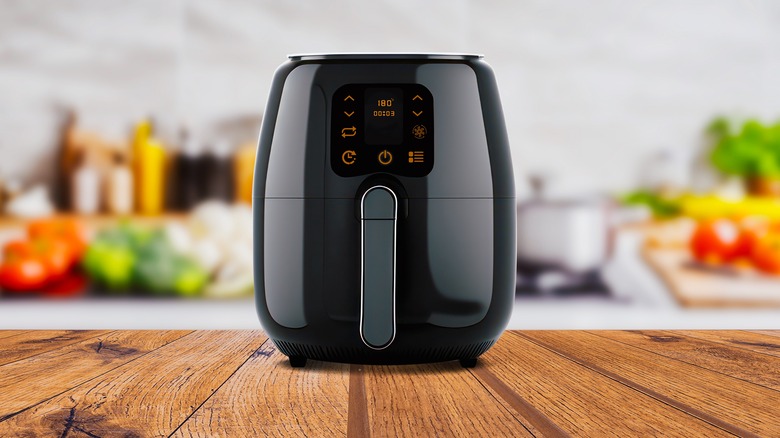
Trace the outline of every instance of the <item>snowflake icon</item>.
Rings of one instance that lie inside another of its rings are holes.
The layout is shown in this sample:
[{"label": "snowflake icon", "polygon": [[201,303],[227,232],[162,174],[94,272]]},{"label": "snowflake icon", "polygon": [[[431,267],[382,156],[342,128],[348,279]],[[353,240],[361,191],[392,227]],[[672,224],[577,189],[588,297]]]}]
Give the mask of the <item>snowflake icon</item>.
[{"label": "snowflake icon", "polygon": [[417,139],[422,139],[426,137],[427,131],[426,127],[423,125],[415,125],[412,130],[412,132],[413,136]]}]

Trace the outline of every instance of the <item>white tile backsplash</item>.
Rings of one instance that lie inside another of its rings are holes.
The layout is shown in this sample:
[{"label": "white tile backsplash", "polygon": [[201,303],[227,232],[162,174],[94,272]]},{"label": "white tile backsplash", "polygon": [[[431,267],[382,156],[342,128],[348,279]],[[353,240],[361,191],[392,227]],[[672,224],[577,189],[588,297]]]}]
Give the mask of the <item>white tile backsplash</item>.
[{"label": "white tile backsplash", "polygon": [[484,53],[496,72],[508,123],[519,193],[527,171],[547,170],[555,174],[558,192],[615,191],[634,185],[640,165],[657,148],[697,148],[702,127],[716,113],[756,115],[771,121],[780,118],[780,3],[769,0],[670,1],[511,1],[441,0],[421,2],[384,0],[368,2],[354,0],[316,1],[189,0],[110,2],[96,0],[0,0],[0,175],[29,181],[47,177],[55,143],[59,105],[78,108],[85,126],[115,137],[124,135],[131,121],[152,113],[171,126],[185,124],[196,132],[206,132],[218,120],[262,111],[274,71],[288,53],[335,51],[470,51]]}]

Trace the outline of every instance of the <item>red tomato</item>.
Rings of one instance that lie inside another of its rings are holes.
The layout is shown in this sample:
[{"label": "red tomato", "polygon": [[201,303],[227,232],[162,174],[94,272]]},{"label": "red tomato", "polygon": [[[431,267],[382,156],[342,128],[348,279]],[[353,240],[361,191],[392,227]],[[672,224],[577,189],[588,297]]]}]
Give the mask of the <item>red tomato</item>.
[{"label": "red tomato", "polygon": [[31,238],[41,237],[64,236],[79,236],[83,237],[84,233],[83,227],[78,220],[69,218],[50,218],[35,220],[30,222],[27,227],[28,233]]},{"label": "red tomato", "polygon": [[767,273],[776,275],[780,275],[780,233],[769,233],[756,243],[752,252],[752,260],[754,265],[759,269]]},{"label": "red tomato", "polygon": [[14,257],[19,258],[33,255],[35,251],[33,247],[29,241],[23,240],[15,240],[9,242],[5,244],[3,248],[3,252],[4,258],[12,258]]},{"label": "red tomato", "polygon": [[44,286],[48,280],[48,274],[45,265],[38,259],[31,255],[21,256],[12,255],[8,257],[0,267],[0,287],[13,291],[25,291],[25,292],[37,290]]},{"label": "red tomato", "polygon": [[699,223],[690,241],[690,248],[695,258],[700,261],[707,263],[723,263],[730,262],[741,256],[744,250],[744,242],[742,237],[740,228],[737,223],[729,219],[717,219],[704,221]]},{"label": "red tomato", "polygon": [[73,266],[76,262],[70,245],[61,240],[37,240],[31,243],[34,248],[34,253],[38,259],[42,261],[47,269],[50,279],[57,279],[63,277]]},{"label": "red tomato", "polygon": [[69,272],[62,278],[54,282],[47,285],[43,290],[43,295],[46,297],[55,298],[66,298],[84,295],[87,287],[87,278],[82,274],[74,272]]},{"label": "red tomato", "polygon": [[7,243],[4,248],[4,256],[6,260],[13,259],[33,258],[41,262],[46,269],[48,279],[57,279],[65,275],[74,265],[77,261],[74,257],[71,247],[63,241],[58,239],[37,239],[33,241],[24,241],[18,240]]},{"label": "red tomato", "polygon": [[760,216],[752,216],[743,218],[739,221],[741,245],[739,257],[750,258],[754,248],[760,240],[772,230],[773,225],[768,218]]},{"label": "red tomato", "polygon": [[68,244],[75,258],[80,259],[86,249],[87,243],[86,234],[82,225],[78,220],[66,218],[53,218],[33,221],[29,223],[27,229],[29,237],[34,240],[39,239],[55,239],[60,240]]}]

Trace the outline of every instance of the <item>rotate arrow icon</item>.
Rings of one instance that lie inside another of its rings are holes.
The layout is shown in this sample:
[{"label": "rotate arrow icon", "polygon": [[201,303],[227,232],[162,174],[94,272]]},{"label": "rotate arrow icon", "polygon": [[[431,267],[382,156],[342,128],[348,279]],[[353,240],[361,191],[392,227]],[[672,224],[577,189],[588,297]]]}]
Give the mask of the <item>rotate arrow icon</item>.
[{"label": "rotate arrow icon", "polygon": [[356,134],[356,128],[357,127],[353,126],[351,127],[343,128],[342,131],[342,138],[350,137],[354,137]]}]

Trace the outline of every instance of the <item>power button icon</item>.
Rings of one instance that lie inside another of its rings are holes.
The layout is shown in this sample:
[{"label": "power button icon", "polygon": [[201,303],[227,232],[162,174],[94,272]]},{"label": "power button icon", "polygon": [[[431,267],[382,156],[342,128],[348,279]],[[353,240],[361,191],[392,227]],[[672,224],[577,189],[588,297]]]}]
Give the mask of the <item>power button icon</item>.
[{"label": "power button icon", "polygon": [[379,163],[383,165],[387,165],[391,163],[393,158],[391,153],[388,150],[384,150],[378,154],[378,159]]}]

